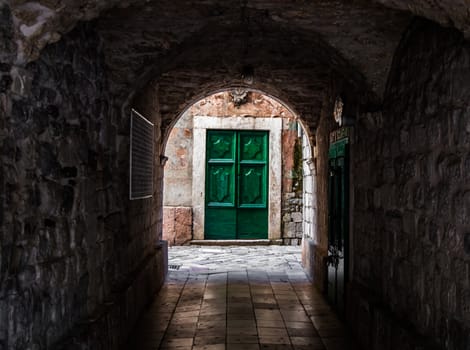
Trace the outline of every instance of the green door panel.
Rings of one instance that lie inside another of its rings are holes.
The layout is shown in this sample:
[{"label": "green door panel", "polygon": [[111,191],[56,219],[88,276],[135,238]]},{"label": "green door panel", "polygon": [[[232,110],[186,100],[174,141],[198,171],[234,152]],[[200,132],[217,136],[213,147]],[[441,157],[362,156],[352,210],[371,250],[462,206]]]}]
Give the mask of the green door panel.
[{"label": "green door panel", "polygon": [[216,209],[212,208],[206,211],[205,216],[205,239],[236,239],[236,208],[218,208]]},{"label": "green door panel", "polygon": [[239,188],[239,208],[266,208],[266,175],[265,173],[266,167],[258,165],[240,165]]},{"label": "green door panel", "polygon": [[256,162],[258,161],[264,164],[266,162],[268,150],[267,149],[267,132],[246,131],[248,132],[239,132],[240,156],[240,160],[242,163],[246,161],[249,162]]},{"label": "green door panel", "polygon": [[206,170],[206,198],[205,235],[206,239],[243,239],[268,238],[268,216],[267,195],[268,183],[267,179],[268,159],[268,132],[262,131],[208,130],[206,150],[207,159]]},{"label": "green door panel", "polygon": [[210,161],[223,160],[235,161],[235,151],[236,149],[235,144],[236,140],[235,136],[235,132],[231,131],[220,131],[216,132],[212,132],[208,133],[207,157]]},{"label": "green door panel", "polygon": [[241,208],[237,210],[238,220],[238,232],[237,239],[266,239],[267,237],[268,228],[267,211],[263,209],[245,209]]},{"label": "green door panel", "polygon": [[234,164],[208,164],[208,174],[207,185],[209,190],[206,195],[208,196],[207,200],[208,206],[228,206],[235,207],[235,193],[234,189],[235,181]]}]

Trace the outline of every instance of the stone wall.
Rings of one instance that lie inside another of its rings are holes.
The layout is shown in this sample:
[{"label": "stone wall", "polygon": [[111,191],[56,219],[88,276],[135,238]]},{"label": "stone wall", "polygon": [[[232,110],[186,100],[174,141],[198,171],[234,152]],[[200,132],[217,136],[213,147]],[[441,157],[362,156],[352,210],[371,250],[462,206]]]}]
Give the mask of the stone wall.
[{"label": "stone wall", "polygon": [[303,209],[302,213],[303,217],[303,235],[301,243],[302,245],[302,264],[309,277],[313,280],[318,279],[314,272],[315,260],[315,243],[317,240],[317,209],[318,205],[316,193],[317,189],[316,165],[316,161],[312,145],[312,140],[309,139],[307,132],[302,132],[302,156],[303,160],[302,165],[303,169],[303,183],[302,187],[303,197]]},{"label": "stone wall", "polygon": [[178,246],[188,244],[193,238],[192,231],[193,222],[192,207],[183,207],[163,206],[163,239],[168,241],[169,246]]},{"label": "stone wall", "polygon": [[38,60],[22,68],[1,64],[0,104],[1,194],[2,209],[0,213],[1,236],[0,259],[0,349],[115,349],[123,342],[135,319],[164,278],[164,249],[156,246],[157,215],[153,215],[152,201],[128,204],[128,162],[129,118],[121,118],[120,106],[114,106],[101,53],[101,44],[91,23],[80,25],[60,42],[46,48]]},{"label": "stone wall", "polygon": [[387,88],[383,112],[363,114],[357,124],[354,171],[355,184],[354,233],[354,280],[349,293],[350,321],[364,348],[390,350],[399,348],[416,349],[432,349],[435,342],[440,349],[461,350],[470,348],[470,187],[470,43],[463,38],[462,34],[423,20],[416,20],[404,37],[396,53]]},{"label": "stone wall", "polygon": [[[319,124],[315,134],[315,147],[317,151],[313,158],[314,164],[313,169],[316,169],[314,187],[310,190],[315,191],[314,205],[315,219],[314,233],[310,236],[305,238],[303,244],[303,262],[307,272],[312,279],[315,286],[321,291],[325,291],[326,285],[326,260],[328,249],[328,164],[329,134],[338,125],[334,122],[333,115],[333,106],[336,93],[334,92],[337,88],[332,85],[328,90],[332,90],[324,95]],[[312,168],[308,163],[304,164],[310,169]]]},{"label": "stone wall", "polygon": [[12,159],[12,154],[7,155],[4,150],[5,142],[10,132],[7,124],[11,110],[11,100],[9,94],[12,78],[10,73],[12,65],[11,65],[15,51],[12,38],[13,36],[11,13],[6,5],[0,3],[0,153],[0,257],[0,349],[4,350],[8,348],[9,326],[9,321],[7,305],[7,292],[10,288],[5,286],[10,263],[11,249],[12,245],[4,241],[7,237],[5,221],[12,222],[12,216],[5,212],[10,202],[6,192],[8,185],[5,180],[6,173],[5,164],[14,164],[14,159]]},{"label": "stone wall", "polygon": [[282,190],[282,236],[283,244],[292,245],[300,245],[303,232],[303,176],[302,161],[303,163],[302,150],[302,140],[300,126],[296,120],[284,118],[283,122],[282,145],[282,175],[283,179]]}]

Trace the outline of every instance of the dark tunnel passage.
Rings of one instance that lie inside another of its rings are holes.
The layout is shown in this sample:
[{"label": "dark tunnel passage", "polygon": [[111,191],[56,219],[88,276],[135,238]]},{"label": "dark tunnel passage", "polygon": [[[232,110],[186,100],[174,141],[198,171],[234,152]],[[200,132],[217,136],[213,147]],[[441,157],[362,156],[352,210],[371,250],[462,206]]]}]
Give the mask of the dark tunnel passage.
[{"label": "dark tunnel passage", "polygon": [[[168,243],[163,238],[163,188],[166,158],[165,146],[173,126],[188,108],[215,92],[259,91],[288,107],[306,136],[302,155],[304,183],[316,196],[303,197],[302,221],[311,223],[309,231],[300,232],[302,270],[308,284],[291,290],[301,302],[307,292],[326,298],[361,349],[466,349],[470,347],[470,85],[469,4],[450,0],[434,1],[255,1],[116,1],[82,0],[72,2],[30,1],[0,2],[0,349],[122,349],[138,321],[161,290],[172,300],[172,272],[168,278]],[[245,159],[242,124],[236,133],[240,168],[250,165],[247,175],[254,174],[269,157]],[[225,274],[226,295],[251,288],[249,271],[242,277]],[[232,160],[222,152],[203,165],[217,164],[219,171]],[[255,202],[260,196],[252,196],[251,213],[265,205],[267,214],[277,201]],[[214,189],[217,201],[201,202],[206,209],[225,198]],[[251,133],[245,142],[251,146],[263,137]],[[265,232],[268,243],[283,238]],[[331,281],[339,274],[344,277],[339,284]],[[214,142],[226,141],[223,131]],[[267,154],[282,158],[278,150]]]}]

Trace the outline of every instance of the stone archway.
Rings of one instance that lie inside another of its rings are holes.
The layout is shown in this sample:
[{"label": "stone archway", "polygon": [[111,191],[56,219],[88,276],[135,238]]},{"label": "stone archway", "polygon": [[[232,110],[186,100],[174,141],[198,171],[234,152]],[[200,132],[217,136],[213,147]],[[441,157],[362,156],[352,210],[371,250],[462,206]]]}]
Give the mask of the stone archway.
[{"label": "stone archway", "polygon": [[[313,152],[310,145],[310,141],[298,117],[287,107],[276,99],[258,90],[249,90],[249,99],[245,105],[237,106],[230,99],[231,90],[224,90],[197,101],[182,114],[166,142],[165,155],[170,158],[165,171],[164,214],[164,237],[170,240],[170,244],[183,244],[191,239],[200,240],[205,238],[204,230],[205,206],[205,159],[206,129],[259,130],[269,131],[269,179],[268,203],[269,210],[268,241],[286,244],[300,244],[305,229],[311,237],[313,230],[312,214],[314,199],[313,180],[311,172],[305,170],[311,167]],[[192,228],[188,226],[190,215],[193,223]],[[304,204],[308,206],[307,211],[303,210]]]}]

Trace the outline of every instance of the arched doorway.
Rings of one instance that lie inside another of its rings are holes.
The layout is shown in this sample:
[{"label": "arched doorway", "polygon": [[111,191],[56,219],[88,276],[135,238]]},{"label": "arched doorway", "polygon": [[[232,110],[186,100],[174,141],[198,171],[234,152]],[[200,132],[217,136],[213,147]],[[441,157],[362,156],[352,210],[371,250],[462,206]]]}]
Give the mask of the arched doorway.
[{"label": "arched doorway", "polygon": [[[300,245],[305,230],[310,237],[313,233],[312,217],[314,189],[313,182],[313,154],[308,137],[298,118],[291,109],[275,99],[257,90],[225,89],[198,100],[183,112],[169,134],[165,148],[165,154],[168,158],[165,168],[163,206],[164,216],[163,237],[173,245],[185,244],[191,241],[256,239],[278,244]],[[242,95],[243,101],[237,100],[237,93]]]}]

